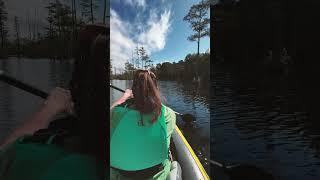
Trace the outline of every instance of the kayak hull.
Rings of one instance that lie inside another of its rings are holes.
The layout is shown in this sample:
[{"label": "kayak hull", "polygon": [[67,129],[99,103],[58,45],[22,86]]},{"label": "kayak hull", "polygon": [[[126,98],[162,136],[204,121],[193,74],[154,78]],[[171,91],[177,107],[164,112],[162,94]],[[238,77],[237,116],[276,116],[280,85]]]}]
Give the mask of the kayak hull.
[{"label": "kayak hull", "polygon": [[176,126],[174,131],[172,135],[172,139],[174,147],[171,148],[171,150],[175,156],[175,160],[180,164],[182,171],[182,176],[183,180],[208,180],[210,179],[208,175],[197,157],[189,144],[178,127]]}]

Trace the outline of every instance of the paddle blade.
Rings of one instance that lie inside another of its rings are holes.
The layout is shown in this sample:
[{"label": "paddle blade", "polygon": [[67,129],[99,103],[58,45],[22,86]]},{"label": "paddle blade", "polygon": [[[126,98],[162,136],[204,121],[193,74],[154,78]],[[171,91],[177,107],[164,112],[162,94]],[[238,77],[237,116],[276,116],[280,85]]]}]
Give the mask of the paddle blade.
[{"label": "paddle blade", "polygon": [[262,169],[252,165],[242,164],[243,165],[231,166],[226,168],[226,172],[229,176],[230,180],[237,180],[241,179],[250,180],[274,180],[275,178],[269,173]]}]

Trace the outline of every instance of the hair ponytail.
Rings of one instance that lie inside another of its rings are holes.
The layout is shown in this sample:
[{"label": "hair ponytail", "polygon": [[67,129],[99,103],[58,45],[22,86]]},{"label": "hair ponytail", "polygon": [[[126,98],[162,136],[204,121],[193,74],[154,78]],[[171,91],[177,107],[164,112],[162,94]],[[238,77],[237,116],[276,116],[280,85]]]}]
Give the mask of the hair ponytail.
[{"label": "hair ponytail", "polygon": [[137,70],[134,75],[132,89],[134,97],[134,104],[136,108],[141,114],[145,114],[152,113],[154,114],[151,120],[151,123],[153,123],[157,120],[161,113],[161,108],[162,106],[160,94],[157,83],[155,74],[148,70]]}]

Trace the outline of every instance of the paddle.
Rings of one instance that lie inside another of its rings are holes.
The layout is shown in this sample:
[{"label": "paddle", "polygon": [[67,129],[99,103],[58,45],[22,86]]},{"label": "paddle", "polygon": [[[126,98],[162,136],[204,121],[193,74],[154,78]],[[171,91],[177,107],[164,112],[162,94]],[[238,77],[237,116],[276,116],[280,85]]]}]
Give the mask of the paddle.
[{"label": "paddle", "polygon": [[45,92],[25,83],[7,75],[6,75],[4,71],[0,70],[0,80],[9,84],[13,86],[23,90],[32,94],[40,97],[46,99],[48,97],[48,93]]},{"label": "paddle", "polygon": [[[188,123],[196,122],[195,121],[195,117],[193,115],[189,114],[182,114],[178,112],[173,111],[178,115],[180,115],[183,121],[183,122]],[[121,92],[125,92],[126,91],[122,89],[115,86],[111,84],[110,83],[110,87],[115,89]]]},{"label": "paddle", "polygon": [[[41,90],[37,88],[27,84],[21,81],[7,75],[4,71],[0,70],[0,81],[2,81],[17,88],[21,89],[32,94],[42,98],[45,99],[48,97],[48,93]],[[55,120],[56,121],[51,122],[48,128],[48,129],[52,129],[69,127],[70,130],[72,126],[73,128],[73,123],[75,119],[75,117],[77,116],[68,114],[69,115],[64,115]],[[41,133],[44,130],[41,130],[37,131]],[[69,121],[65,120],[68,119]],[[36,131],[35,134],[37,133]]]}]

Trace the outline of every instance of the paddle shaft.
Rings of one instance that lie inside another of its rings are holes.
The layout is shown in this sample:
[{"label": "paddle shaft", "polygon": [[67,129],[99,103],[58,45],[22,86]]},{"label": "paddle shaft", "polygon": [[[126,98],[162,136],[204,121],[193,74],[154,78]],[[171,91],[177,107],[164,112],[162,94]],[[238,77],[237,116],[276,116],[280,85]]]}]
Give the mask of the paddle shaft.
[{"label": "paddle shaft", "polygon": [[45,92],[23,82],[7,75],[2,71],[0,69],[0,80],[9,84],[13,86],[23,90],[39,97],[46,99],[48,97],[48,93]]},{"label": "paddle shaft", "polygon": [[119,91],[124,92],[126,91],[124,90],[112,85],[111,83],[110,86],[111,87]]}]

